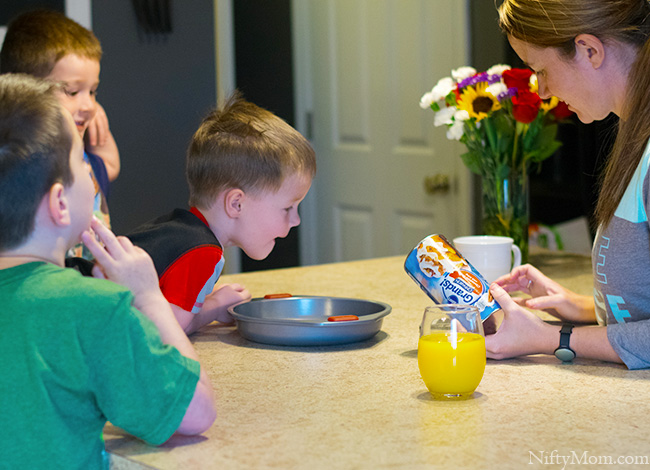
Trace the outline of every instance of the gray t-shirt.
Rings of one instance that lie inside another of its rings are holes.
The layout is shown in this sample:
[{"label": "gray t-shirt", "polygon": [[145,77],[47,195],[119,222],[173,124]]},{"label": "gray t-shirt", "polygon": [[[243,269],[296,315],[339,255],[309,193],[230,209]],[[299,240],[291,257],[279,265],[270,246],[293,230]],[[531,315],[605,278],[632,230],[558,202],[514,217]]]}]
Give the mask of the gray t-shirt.
[{"label": "gray t-shirt", "polygon": [[602,325],[607,325],[607,334],[611,345],[629,369],[650,368],[650,228],[649,217],[650,209],[648,168],[650,164],[650,144],[644,154],[608,227],[598,229],[592,251],[592,260],[594,279],[594,296],[598,321]]}]

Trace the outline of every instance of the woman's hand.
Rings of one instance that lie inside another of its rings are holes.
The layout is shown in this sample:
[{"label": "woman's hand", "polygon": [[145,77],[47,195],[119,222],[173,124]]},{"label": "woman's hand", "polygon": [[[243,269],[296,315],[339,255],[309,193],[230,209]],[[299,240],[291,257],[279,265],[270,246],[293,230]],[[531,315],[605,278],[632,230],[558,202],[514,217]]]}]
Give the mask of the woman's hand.
[{"label": "woman's hand", "polygon": [[487,357],[495,359],[505,359],[524,355],[541,353],[552,354],[558,343],[559,333],[559,327],[547,324],[534,314],[517,304],[501,286],[494,282],[489,288],[492,295],[502,308],[503,319],[496,333],[486,335],[486,341]]},{"label": "woman's hand", "polygon": [[521,291],[533,297],[527,299],[521,298],[513,299],[517,304],[532,309],[543,310],[561,320],[579,323],[596,323],[594,302],[592,297],[579,295],[563,287],[543,274],[533,266],[526,264],[513,269],[512,272],[499,278],[495,282],[507,292]]}]

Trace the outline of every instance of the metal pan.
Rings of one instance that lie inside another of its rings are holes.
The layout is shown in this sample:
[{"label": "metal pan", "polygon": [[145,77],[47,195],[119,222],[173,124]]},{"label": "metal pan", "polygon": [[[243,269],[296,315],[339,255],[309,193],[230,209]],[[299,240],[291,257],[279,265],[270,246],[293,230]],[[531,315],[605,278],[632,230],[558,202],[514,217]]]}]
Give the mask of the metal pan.
[{"label": "metal pan", "polygon": [[[255,298],[250,301],[232,306],[227,310],[235,319],[241,336],[251,341],[268,344],[292,346],[316,346],[342,344],[360,341],[370,338],[380,331],[383,318],[391,312],[391,306],[381,302],[350,298],[343,298],[319,296],[289,296],[288,294],[279,298]],[[350,315],[358,317],[352,320],[340,317]]]}]

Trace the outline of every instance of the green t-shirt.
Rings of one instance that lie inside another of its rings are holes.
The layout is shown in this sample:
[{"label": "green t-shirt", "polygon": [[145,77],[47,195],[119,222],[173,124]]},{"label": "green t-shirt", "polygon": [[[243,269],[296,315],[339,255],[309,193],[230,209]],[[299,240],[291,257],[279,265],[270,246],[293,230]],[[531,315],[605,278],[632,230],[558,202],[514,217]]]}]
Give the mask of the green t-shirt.
[{"label": "green t-shirt", "polygon": [[83,277],[77,271],[43,263],[30,263],[0,271],[0,468],[94,469],[108,467],[108,460],[101,435],[107,421],[154,445],[164,443],[178,427],[192,398],[199,376],[199,363],[183,356],[173,347],[162,344],[158,331],[154,324],[132,306],[132,294],[123,287],[107,281]]}]

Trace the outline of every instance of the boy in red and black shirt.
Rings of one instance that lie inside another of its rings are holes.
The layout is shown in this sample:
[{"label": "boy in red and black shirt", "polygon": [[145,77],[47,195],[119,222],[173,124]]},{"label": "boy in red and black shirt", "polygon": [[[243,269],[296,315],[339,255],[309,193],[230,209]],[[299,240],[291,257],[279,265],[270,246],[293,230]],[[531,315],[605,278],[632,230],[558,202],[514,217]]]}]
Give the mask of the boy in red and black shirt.
[{"label": "boy in red and black shirt", "polygon": [[244,100],[236,93],[223,106],[206,117],[193,137],[187,153],[186,174],[190,191],[190,210],[178,209],[141,227],[129,236],[133,243],[148,252],[153,259],[159,276],[161,289],[187,335],[212,321],[233,322],[226,308],[251,297],[247,289],[237,284],[216,285],[224,265],[223,248],[237,246],[253,259],[264,259],[271,251],[277,238],[286,238],[290,229],[299,224],[298,206],[307,194],[316,170],[315,154],[308,141],[284,121],[268,111]]}]

